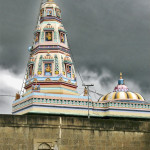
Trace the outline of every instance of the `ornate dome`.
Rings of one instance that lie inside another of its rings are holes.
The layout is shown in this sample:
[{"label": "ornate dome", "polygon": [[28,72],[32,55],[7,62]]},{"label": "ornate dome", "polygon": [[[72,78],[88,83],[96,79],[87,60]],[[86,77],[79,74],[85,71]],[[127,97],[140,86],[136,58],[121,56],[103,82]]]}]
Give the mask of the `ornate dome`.
[{"label": "ornate dome", "polygon": [[124,84],[124,79],[122,77],[122,73],[120,73],[120,79],[118,81],[118,85],[115,87],[113,92],[107,94],[102,97],[101,98],[99,101],[103,101],[108,100],[112,101],[113,100],[133,100],[140,101],[144,101],[144,99],[140,94],[129,91],[128,87]]}]

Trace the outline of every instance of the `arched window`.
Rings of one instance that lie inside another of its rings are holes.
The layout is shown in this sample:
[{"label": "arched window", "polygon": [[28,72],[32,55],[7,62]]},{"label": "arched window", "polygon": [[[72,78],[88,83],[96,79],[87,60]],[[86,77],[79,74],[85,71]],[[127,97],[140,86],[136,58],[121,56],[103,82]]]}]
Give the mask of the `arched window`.
[{"label": "arched window", "polygon": [[52,25],[51,24],[47,24],[44,28],[45,36],[45,41],[53,41],[54,31],[54,29]]},{"label": "arched window", "polygon": [[64,32],[60,32],[60,41],[61,43],[65,43],[65,33]]},{"label": "arched window", "polygon": [[44,9],[43,7],[40,11],[40,17],[43,17],[44,13]]},{"label": "arched window", "polygon": [[30,79],[33,75],[34,74],[33,69],[33,64],[30,64],[29,66],[28,73],[29,71],[28,75],[29,73],[29,77]]},{"label": "arched window", "polygon": [[56,16],[59,18],[61,18],[61,10],[57,8],[55,9],[56,13]]},{"label": "arched window", "polygon": [[39,146],[38,150],[51,150],[50,146],[48,144],[44,143],[43,143]]},{"label": "arched window", "polygon": [[45,63],[44,66],[44,71],[45,73],[44,72],[45,76],[52,76],[52,63]]},{"label": "arched window", "polygon": [[53,74],[53,66],[54,60],[53,56],[49,54],[49,51],[45,57],[44,55],[43,62],[44,68],[43,66],[44,70],[44,75],[47,76],[52,76]]},{"label": "arched window", "polygon": [[71,78],[71,69],[72,71],[71,67],[72,68],[70,64],[66,64],[66,73],[68,78]]},{"label": "arched window", "polygon": [[40,36],[40,32],[36,32],[35,35],[35,44],[39,43]]},{"label": "arched window", "polygon": [[47,16],[52,16],[53,13],[53,9],[51,8],[47,8],[46,13],[47,11]]}]

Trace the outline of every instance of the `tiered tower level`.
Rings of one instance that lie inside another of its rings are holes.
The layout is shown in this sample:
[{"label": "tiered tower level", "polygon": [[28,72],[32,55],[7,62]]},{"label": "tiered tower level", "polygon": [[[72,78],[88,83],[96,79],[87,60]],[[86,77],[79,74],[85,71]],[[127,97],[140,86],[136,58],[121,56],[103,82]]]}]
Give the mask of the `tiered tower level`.
[{"label": "tiered tower level", "polygon": [[64,27],[62,23],[61,15],[61,11],[59,7],[51,0],[48,1],[42,4],[40,12],[40,16],[38,25],[34,34],[34,43],[32,48],[30,48],[31,56],[30,60],[28,63],[28,69],[26,82],[25,86],[26,92],[24,96],[29,95],[33,90],[38,91],[41,93],[65,94],[74,95],[78,95],[77,90],[76,92],[77,87],[76,78],[75,72],[71,57],[70,56],[70,50],[68,46],[67,37],[67,32]]}]

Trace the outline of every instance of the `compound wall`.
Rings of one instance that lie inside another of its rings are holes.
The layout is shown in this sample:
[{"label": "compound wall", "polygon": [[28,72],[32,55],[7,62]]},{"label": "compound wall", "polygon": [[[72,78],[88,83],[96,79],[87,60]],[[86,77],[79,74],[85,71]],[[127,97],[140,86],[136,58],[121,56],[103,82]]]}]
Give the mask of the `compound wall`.
[{"label": "compound wall", "polygon": [[53,150],[51,149],[59,150],[90,150],[150,150],[150,120],[138,119],[113,118],[89,118],[91,119],[80,117],[53,116],[35,115],[36,116],[30,115],[26,116],[10,115],[0,115],[0,150]]}]

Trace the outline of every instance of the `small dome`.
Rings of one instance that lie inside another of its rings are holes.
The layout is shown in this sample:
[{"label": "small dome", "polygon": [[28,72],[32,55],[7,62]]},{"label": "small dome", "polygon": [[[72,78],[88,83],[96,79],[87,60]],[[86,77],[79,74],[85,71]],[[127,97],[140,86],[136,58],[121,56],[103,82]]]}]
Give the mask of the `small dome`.
[{"label": "small dome", "polygon": [[68,56],[67,55],[64,59],[64,61],[71,62],[72,62],[71,58]]},{"label": "small dome", "polygon": [[131,92],[112,92],[104,96],[100,99],[100,101],[109,100],[131,100],[144,101],[144,99],[140,94]]},{"label": "small dome", "polygon": [[122,73],[120,73],[120,79],[118,81],[118,85],[115,87],[113,92],[109,93],[102,97],[101,98],[99,101],[112,100],[131,100],[144,101],[144,99],[140,94],[129,91],[128,87],[124,84],[124,79],[122,77]]}]

